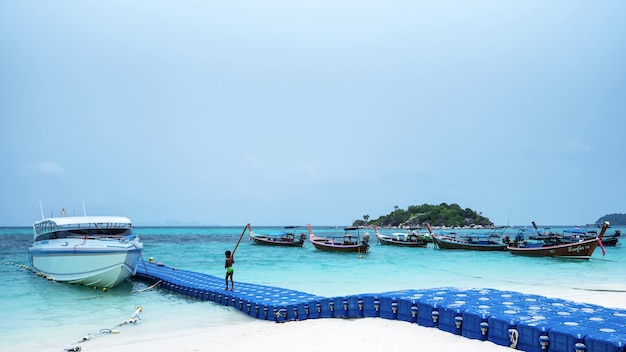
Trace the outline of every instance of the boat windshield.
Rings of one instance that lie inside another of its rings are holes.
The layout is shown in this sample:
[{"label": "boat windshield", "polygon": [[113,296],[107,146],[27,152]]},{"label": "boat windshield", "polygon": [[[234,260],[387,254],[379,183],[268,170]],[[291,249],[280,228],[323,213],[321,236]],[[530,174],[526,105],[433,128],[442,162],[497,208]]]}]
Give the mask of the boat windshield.
[{"label": "boat windshield", "polygon": [[51,239],[79,237],[120,238],[132,236],[132,224],[128,222],[84,222],[63,224],[59,225],[55,221],[49,220],[36,223],[33,227],[34,229],[35,241]]}]

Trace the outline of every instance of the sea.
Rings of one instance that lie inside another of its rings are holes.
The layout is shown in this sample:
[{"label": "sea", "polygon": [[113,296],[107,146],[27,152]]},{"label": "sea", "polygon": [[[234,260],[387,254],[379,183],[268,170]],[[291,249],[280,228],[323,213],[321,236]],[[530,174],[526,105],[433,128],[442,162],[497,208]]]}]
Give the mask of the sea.
[{"label": "sea", "polygon": [[[369,233],[371,246],[368,254],[323,252],[306,243],[302,248],[271,247],[253,244],[244,225],[232,227],[135,227],[134,231],[145,244],[141,260],[146,263],[151,260],[176,268],[201,272],[224,278],[224,251],[234,249],[240,239],[235,255],[235,289],[238,281],[286,288],[329,297],[410,289],[449,287],[466,288],[491,288],[577,300],[594,299],[592,303],[618,308],[626,308],[626,248],[620,243],[615,247],[606,247],[606,255],[598,247],[590,260],[519,257],[506,252],[487,252],[435,249],[432,244],[425,248],[406,248],[378,244],[373,229],[362,229],[361,234]],[[84,352],[89,350],[90,339],[116,339],[113,329],[124,335],[145,335],[230,324],[243,324],[255,319],[239,311],[212,302],[195,300],[133,279],[106,291],[95,288],[50,281],[33,273],[28,267],[28,248],[33,239],[31,227],[6,227],[0,229],[0,268],[3,287],[0,292],[0,351],[63,351],[79,342]],[[342,234],[344,229],[334,226],[313,226],[315,235],[328,236]],[[269,234],[282,231],[284,226],[266,227],[251,227],[255,234]],[[125,324],[138,307],[142,307],[139,324]],[[396,229],[381,229],[381,233],[401,232]],[[513,238],[518,229],[511,228],[506,230]],[[295,229],[297,233],[307,233],[306,226]],[[619,229],[624,233],[625,228],[611,228],[609,232]],[[605,300],[604,294],[610,294],[611,300]],[[552,226],[553,231],[562,230]]]}]

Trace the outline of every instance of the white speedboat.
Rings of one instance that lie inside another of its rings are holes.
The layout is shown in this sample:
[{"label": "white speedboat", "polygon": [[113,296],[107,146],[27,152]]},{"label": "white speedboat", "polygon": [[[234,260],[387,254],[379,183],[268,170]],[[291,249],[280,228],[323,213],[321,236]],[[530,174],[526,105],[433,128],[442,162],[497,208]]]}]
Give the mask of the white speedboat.
[{"label": "white speedboat", "polygon": [[29,259],[31,268],[39,274],[56,281],[80,284],[97,288],[111,288],[121,283],[136,273],[143,246],[139,238],[133,234],[132,222],[127,217],[107,216],[80,216],[78,217],[62,217],[48,218],[34,223],[34,240],[29,249]]}]

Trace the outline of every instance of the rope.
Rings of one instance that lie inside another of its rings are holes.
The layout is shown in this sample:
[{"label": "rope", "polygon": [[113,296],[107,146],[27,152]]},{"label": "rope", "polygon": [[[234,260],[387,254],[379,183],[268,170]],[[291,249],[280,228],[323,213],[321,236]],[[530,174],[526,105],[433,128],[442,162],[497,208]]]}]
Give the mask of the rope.
[{"label": "rope", "polygon": [[517,347],[519,335],[518,331],[515,329],[509,329],[509,338],[511,343],[510,346],[512,349],[516,349]]},{"label": "rope", "polygon": [[16,263],[17,262],[8,261],[6,262],[2,262],[3,265],[11,265],[24,269],[33,273],[38,274],[38,272],[28,266],[28,265]]},{"label": "rope", "polygon": [[152,285],[140,290],[133,291],[133,293],[135,293],[144,292],[157,286],[162,282],[162,280],[158,280],[157,282]]},{"label": "rope", "polygon": [[[143,256],[143,250],[140,250],[140,255],[141,261],[147,274],[149,274],[148,268],[147,267],[145,263],[145,260]],[[139,247],[133,242],[132,241],[133,246],[137,249],[139,249]]]},{"label": "rope", "polygon": [[142,310],[142,306],[138,306],[135,312],[131,316],[130,318],[117,325],[112,328],[106,328],[100,329],[98,333],[88,333],[79,340],[74,343],[73,346],[64,349],[64,351],[69,352],[76,352],[81,351],[81,346],[77,345],[83,342],[91,340],[99,336],[107,334],[119,334],[120,332],[117,328],[127,324],[131,324],[138,323],[140,319],[139,314]]},{"label": "rope", "polygon": [[145,263],[145,260],[143,256],[143,251],[141,251],[140,254],[141,261],[147,274],[149,275],[150,274],[148,268]]}]

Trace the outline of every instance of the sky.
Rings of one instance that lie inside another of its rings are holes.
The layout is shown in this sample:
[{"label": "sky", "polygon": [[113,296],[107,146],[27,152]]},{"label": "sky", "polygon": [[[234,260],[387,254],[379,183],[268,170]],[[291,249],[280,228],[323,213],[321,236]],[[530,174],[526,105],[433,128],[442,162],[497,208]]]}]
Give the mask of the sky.
[{"label": "sky", "polygon": [[29,226],[43,216],[74,215],[116,215],[129,217],[135,225],[215,225],[226,226],[349,225],[367,214],[371,220],[411,205],[453,203],[480,213],[498,225],[568,225],[592,223],[605,214],[626,213],[626,23],[625,1],[397,1],[290,0],[246,1],[44,1],[0,0],[0,226]]}]

